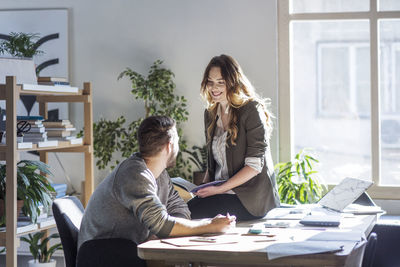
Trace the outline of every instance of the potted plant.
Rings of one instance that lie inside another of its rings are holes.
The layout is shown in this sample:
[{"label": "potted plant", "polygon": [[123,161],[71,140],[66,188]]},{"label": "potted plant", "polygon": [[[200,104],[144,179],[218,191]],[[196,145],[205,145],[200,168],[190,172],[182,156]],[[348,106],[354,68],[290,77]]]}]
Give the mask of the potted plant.
[{"label": "potted plant", "polygon": [[[127,67],[119,76],[118,79],[125,77],[129,78],[132,84],[132,88],[131,92],[135,99],[142,100],[146,118],[153,115],[167,115],[174,119],[177,123],[177,130],[180,137],[180,151],[184,151],[187,147],[186,142],[182,137],[181,123],[187,120],[188,113],[186,109],[186,99],[182,96],[178,96],[174,94],[175,84],[173,80],[174,75],[171,70],[161,67],[162,61],[156,60],[150,68],[147,78]],[[124,116],[121,116],[115,120],[110,120],[102,119],[94,124],[93,128],[94,142],[94,155],[97,159],[96,166],[100,169],[105,169],[109,164],[112,170],[119,161],[111,162],[112,158],[115,158],[114,153],[120,153],[123,158],[127,158],[134,152],[138,151],[137,131],[143,118],[140,118],[127,124]],[[181,152],[177,155],[176,166],[168,171],[171,177],[179,176],[187,179],[185,169],[190,170],[189,161],[184,159]]]},{"label": "potted plant", "polygon": [[296,204],[313,203],[319,200],[326,191],[327,190],[324,185],[320,184],[316,176],[317,171],[314,170],[314,164],[319,162],[306,150],[301,150],[295,157],[293,160],[286,162],[282,162],[275,165],[275,172],[277,176],[278,192],[279,192],[281,203]]},{"label": "potted plant", "polygon": [[35,235],[30,234],[26,237],[21,237],[21,241],[28,242],[30,251],[34,259],[28,262],[29,267],[55,267],[57,262],[53,259],[51,259],[52,255],[58,250],[62,249],[62,244],[58,243],[50,247],[48,245],[49,241],[54,238],[59,238],[59,234],[53,234],[43,239],[45,232],[38,232],[34,234]]},{"label": "potted plant", "polygon": [[[0,42],[0,54],[8,53],[11,57],[26,58],[32,58],[36,55],[43,54],[43,51],[39,50],[38,48],[41,44],[39,40],[40,38],[39,34],[35,33],[12,32],[9,34],[9,38]],[[24,105],[29,115],[36,100],[36,96],[28,95],[21,95],[20,98]],[[36,68],[36,75],[39,75],[40,68]]]},{"label": "potted plant", "polygon": [[188,153],[189,155],[189,160],[193,163],[194,163],[198,170],[193,172],[193,179],[192,179],[194,184],[199,185],[203,182],[204,177],[206,173],[207,167],[207,146],[205,145],[201,147],[199,146],[194,145],[191,150],[185,150],[184,152]]},{"label": "potted plant", "polygon": [[[40,161],[22,160],[17,163],[17,199],[23,201],[22,210],[23,213],[31,218],[32,222],[36,222],[40,211],[39,205],[43,205],[46,211],[52,202],[51,196],[51,192],[55,192],[45,175],[51,175],[48,165]],[[0,164],[0,206],[5,207],[6,185],[6,164]],[[0,216],[0,225],[5,225],[5,211]]]}]

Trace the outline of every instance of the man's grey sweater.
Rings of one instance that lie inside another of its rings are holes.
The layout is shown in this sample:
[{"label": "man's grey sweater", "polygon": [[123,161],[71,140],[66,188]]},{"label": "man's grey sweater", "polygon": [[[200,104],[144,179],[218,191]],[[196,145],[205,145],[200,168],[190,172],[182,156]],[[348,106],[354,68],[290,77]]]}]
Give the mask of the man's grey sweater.
[{"label": "man's grey sweater", "polygon": [[150,235],[154,234],[161,238],[168,236],[174,225],[175,221],[174,217],[178,217],[190,219],[190,213],[185,202],[180,197],[174,189],[169,176],[165,169],[156,180],[138,153],[125,160],[119,165],[114,170],[96,189],[89,201],[82,220],[78,241],[78,249],[86,240],[109,238],[122,238],[129,239],[139,244],[147,240]]}]

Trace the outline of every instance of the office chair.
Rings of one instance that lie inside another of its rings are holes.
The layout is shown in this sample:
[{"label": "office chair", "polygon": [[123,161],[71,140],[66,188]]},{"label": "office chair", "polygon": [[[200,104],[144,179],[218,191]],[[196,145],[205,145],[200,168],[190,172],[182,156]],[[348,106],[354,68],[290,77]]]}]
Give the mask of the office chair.
[{"label": "office chair", "polygon": [[54,200],[52,207],[53,213],[63,248],[65,257],[66,267],[76,267],[77,245],[78,237],[80,226],[84,211],[84,208],[80,201],[77,197],[73,196],[68,196],[58,199]]},{"label": "office chair", "polygon": [[369,235],[368,240],[368,242],[365,249],[362,263],[362,267],[371,267],[373,266],[373,262],[375,255],[377,244],[377,234],[373,232]]},{"label": "office chair", "polygon": [[372,266],[377,267],[396,267],[400,266],[400,249],[399,245],[400,237],[400,223],[392,221],[385,222],[385,220],[380,220],[375,225],[372,231],[378,235],[379,239],[379,246],[376,247],[375,257],[374,257]]},{"label": "office chair", "polygon": [[82,244],[79,249],[77,257],[77,267],[107,267],[111,266],[116,267],[146,267],[146,261],[140,259],[137,255],[137,245],[133,241],[125,239],[119,238],[114,238],[110,239],[96,239],[87,241]]}]

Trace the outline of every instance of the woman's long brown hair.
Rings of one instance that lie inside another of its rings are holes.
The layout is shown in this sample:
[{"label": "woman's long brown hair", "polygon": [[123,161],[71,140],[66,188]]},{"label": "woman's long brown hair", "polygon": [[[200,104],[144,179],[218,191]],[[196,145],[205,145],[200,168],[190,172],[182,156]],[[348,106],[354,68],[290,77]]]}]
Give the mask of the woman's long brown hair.
[{"label": "woman's long brown hair", "polygon": [[269,112],[267,110],[265,100],[261,99],[256,93],[254,88],[243,72],[237,61],[230,56],[222,54],[222,55],[213,57],[207,66],[205,70],[201,84],[201,95],[207,104],[207,109],[212,118],[212,122],[207,130],[207,139],[211,142],[211,130],[215,127],[218,108],[219,104],[214,102],[207,87],[208,77],[209,79],[209,73],[212,67],[220,67],[222,77],[225,81],[226,87],[226,94],[230,110],[230,114],[228,126],[228,134],[227,139],[230,139],[232,145],[236,145],[236,141],[238,129],[237,125],[238,115],[237,113],[239,108],[243,106],[249,101],[254,100],[260,103],[264,108],[266,118],[266,122],[270,133],[272,130],[272,125]]}]

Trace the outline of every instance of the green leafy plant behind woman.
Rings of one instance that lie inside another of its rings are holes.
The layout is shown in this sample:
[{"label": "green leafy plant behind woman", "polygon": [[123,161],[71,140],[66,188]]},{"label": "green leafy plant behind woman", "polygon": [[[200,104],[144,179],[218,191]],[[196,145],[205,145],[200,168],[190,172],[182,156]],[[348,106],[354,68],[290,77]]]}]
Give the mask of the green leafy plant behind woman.
[{"label": "green leafy plant behind woman", "polygon": [[316,176],[317,171],[313,170],[314,167],[318,160],[311,156],[307,150],[301,150],[295,157],[294,159],[288,162],[282,162],[275,165],[275,172],[277,176],[278,190],[281,202],[289,204],[297,204],[314,203],[320,199],[326,191],[326,187],[324,185],[320,184]]},{"label": "green leafy plant behind woman", "polygon": [[[129,68],[127,68],[119,75],[118,79],[125,77],[129,78],[132,84],[132,88],[131,92],[135,99],[139,99],[143,101],[145,112],[145,117],[156,115],[166,115],[174,119],[177,123],[177,130],[180,137],[180,152],[185,150],[187,146],[186,142],[182,137],[181,123],[187,120],[188,114],[186,107],[187,100],[182,96],[178,96],[174,94],[175,84],[173,80],[174,75],[171,70],[161,67],[162,61],[156,60],[151,67],[147,77]],[[140,124],[144,118],[140,118],[126,125],[126,120],[124,116],[121,116],[114,121],[110,120],[102,119],[94,124],[94,154],[97,159],[96,165],[100,169],[105,169],[109,164],[112,170],[119,161],[111,162],[116,153],[120,153],[123,158],[127,158],[134,152],[138,151],[137,132]],[[176,166],[168,171],[171,177],[178,176],[186,178],[186,173],[191,171],[188,160],[183,159],[181,152],[177,155]]]}]

